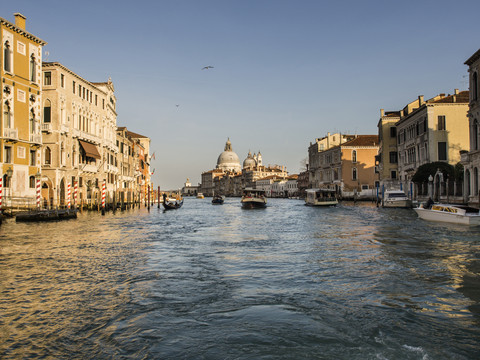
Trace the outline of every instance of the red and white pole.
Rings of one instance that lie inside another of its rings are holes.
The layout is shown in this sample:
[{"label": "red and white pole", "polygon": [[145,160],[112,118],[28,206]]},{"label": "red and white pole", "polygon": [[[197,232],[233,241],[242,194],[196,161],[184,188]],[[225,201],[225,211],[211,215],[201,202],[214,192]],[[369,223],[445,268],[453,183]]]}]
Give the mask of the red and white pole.
[{"label": "red and white pole", "polygon": [[36,201],[37,209],[40,209],[41,205],[40,203],[41,201],[41,178],[37,178],[36,181]]},{"label": "red and white pole", "polygon": [[70,209],[71,207],[71,185],[69,182],[67,185],[67,209]]},{"label": "red and white pole", "polygon": [[102,190],[102,208],[104,211],[105,207],[105,192],[106,186],[105,181],[103,181]]},{"label": "red and white pole", "polygon": [[76,209],[77,201],[78,185],[78,181],[74,181],[74,197],[73,199],[75,207]]}]

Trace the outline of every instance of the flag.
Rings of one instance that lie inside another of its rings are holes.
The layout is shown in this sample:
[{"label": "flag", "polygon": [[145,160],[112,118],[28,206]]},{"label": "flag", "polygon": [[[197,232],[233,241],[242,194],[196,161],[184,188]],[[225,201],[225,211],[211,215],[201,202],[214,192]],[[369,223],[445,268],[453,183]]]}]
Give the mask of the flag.
[{"label": "flag", "polygon": [[153,175],[155,171],[155,169],[153,169],[153,172],[152,170],[151,175]]},{"label": "flag", "polygon": [[152,161],[154,158],[155,160],[155,151],[151,156]]}]

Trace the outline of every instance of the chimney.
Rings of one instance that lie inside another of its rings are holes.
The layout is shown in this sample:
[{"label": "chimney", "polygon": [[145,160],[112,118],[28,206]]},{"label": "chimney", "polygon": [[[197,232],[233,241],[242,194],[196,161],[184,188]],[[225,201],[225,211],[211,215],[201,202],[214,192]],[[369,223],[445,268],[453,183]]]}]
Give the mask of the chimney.
[{"label": "chimney", "polygon": [[400,110],[400,116],[401,118],[404,117],[404,110]]},{"label": "chimney", "polygon": [[419,95],[418,97],[419,107],[423,105],[424,103],[424,95]]},{"label": "chimney", "polygon": [[25,30],[26,21],[26,17],[23,15],[19,13],[14,13],[15,21],[15,25],[19,28],[23,30]]},{"label": "chimney", "polygon": [[381,118],[385,116],[385,112],[384,109],[380,109],[380,116]]},{"label": "chimney", "polygon": [[459,89],[454,89],[454,94],[457,95],[459,94]]}]

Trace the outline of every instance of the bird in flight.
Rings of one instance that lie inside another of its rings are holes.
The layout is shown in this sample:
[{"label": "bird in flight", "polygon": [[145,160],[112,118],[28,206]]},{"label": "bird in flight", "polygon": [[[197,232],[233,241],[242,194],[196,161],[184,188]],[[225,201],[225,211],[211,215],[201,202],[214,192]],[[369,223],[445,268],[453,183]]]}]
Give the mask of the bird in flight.
[{"label": "bird in flight", "polygon": [[206,70],[211,69],[215,67],[212,66],[206,66],[201,69],[203,70],[208,69]]},{"label": "bird in flight", "polygon": [[177,109],[179,106],[179,104],[176,104]]}]

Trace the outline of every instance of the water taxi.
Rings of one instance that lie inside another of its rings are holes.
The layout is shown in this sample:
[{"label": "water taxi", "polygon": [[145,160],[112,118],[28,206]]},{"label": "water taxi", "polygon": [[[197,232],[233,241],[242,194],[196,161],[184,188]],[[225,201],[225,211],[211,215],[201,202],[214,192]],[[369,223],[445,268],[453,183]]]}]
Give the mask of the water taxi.
[{"label": "water taxi", "polygon": [[461,205],[443,204],[438,203],[430,206],[422,204],[417,208],[414,209],[419,218],[431,221],[444,222],[469,225],[480,225],[480,214],[479,209]]},{"label": "water taxi", "polygon": [[225,196],[223,195],[214,195],[212,199],[212,204],[219,205],[223,204],[225,199]]},{"label": "water taxi", "polygon": [[267,204],[267,201],[264,190],[249,188],[244,188],[241,200],[242,208],[246,209],[261,208],[265,208]]},{"label": "water taxi", "polygon": [[306,192],[305,204],[311,206],[334,206],[338,204],[338,199],[337,199],[335,190],[327,189],[320,189],[317,188],[313,189],[307,189]]},{"label": "water taxi", "polygon": [[203,193],[198,193],[196,197],[199,199],[204,199],[204,197]]},{"label": "water taxi", "polygon": [[382,204],[383,207],[394,208],[410,208],[412,207],[412,203],[411,201],[403,191],[399,190],[388,190],[384,192],[383,206]]}]

